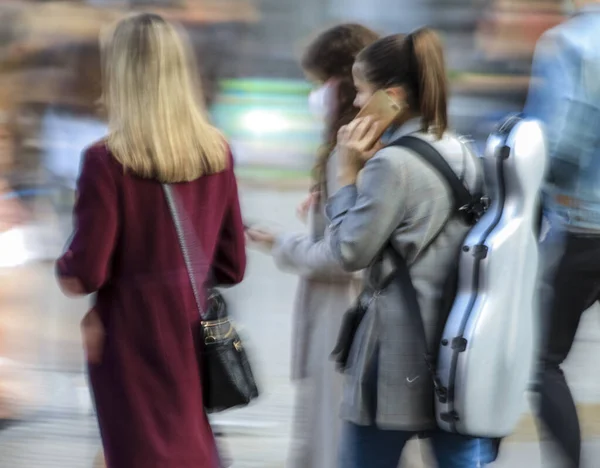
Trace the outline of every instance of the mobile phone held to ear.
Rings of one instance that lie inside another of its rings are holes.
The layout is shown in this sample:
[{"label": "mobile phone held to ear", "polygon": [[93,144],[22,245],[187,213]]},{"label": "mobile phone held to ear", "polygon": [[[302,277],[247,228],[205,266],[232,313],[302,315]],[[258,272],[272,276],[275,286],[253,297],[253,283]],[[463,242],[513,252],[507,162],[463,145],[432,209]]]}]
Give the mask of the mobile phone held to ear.
[{"label": "mobile phone held to ear", "polygon": [[374,93],[365,106],[361,109],[356,118],[362,118],[371,117],[378,125],[378,130],[367,147],[373,147],[379,140],[390,125],[405,111],[406,107],[401,105],[396,102],[383,90],[379,90]]}]

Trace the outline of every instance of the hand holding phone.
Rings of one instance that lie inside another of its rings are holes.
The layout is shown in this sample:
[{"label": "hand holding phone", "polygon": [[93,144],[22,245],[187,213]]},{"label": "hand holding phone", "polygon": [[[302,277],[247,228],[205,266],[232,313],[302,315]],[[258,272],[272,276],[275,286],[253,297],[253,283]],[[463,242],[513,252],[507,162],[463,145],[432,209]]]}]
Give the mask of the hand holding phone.
[{"label": "hand holding phone", "polygon": [[338,171],[338,182],[343,186],[355,184],[358,178],[358,175],[367,161],[372,158],[375,154],[382,146],[376,136],[380,131],[379,125],[373,121],[371,117],[364,117],[366,118],[356,119],[346,126],[341,129],[338,135],[338,156],[339,160]]},{"label": "hand holding phone", "polygon": [[382,147],[380,140],[385,131],[396,121],[400,119],[403,113],[407,110],[407,106],[400,105],[381,89],[375,93],[350,124],[341,128],[338,134],[338,146],[340,150],[340,165],[338,179],[342,185],[348,185],[356,183],[357,177],[364,164]]},{"label": "hand holding phone", "polygon": [[379,90],[374,93],[366,104],[357,115],[355,120],[362,121],[368,118],[372,121],[374,126],[376,126],[376,130],[369,134],[369,140],[364,142],[367,149],[373,148],[385,132],[401,115],[408,108],[399,104],[394,100],[383,90]]}]

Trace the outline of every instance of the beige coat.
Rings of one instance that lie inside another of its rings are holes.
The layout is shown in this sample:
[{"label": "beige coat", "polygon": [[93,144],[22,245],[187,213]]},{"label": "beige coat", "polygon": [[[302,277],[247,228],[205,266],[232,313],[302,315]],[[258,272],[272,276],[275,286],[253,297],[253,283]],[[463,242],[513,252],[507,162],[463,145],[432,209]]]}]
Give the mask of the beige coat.
[{"label": "beige coat", "polygon": [[[297,381],[296,415],[294,423],[294,439],[289,468],[320,468],[337,466],[337,452],[340,425],[339,410],[341,401],[343,378],[335,369],[329,357],[334,347],[343,315],[354,301],[359,291],[360,281],[356,275],[343,271],[333,256],[329,246],[324,210],[324,199],[313,209],[309,217],[309,234],[292,234],[280,236],[273,251],[276,263],[281,270],[299,275],[299,284],[295,301],[295,313],[293,325],[292,362],[292,378]],[[336,158],[334,152],[328,164],[327,193],[334,193],[339,189],[336,185]]]}]

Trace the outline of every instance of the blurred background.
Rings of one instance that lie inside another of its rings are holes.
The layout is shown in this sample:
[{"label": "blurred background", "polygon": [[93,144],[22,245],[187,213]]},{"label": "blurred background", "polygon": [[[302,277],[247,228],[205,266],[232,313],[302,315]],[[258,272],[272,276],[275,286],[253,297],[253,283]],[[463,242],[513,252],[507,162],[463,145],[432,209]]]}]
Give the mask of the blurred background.
[{"label": "blurred background", "polygon": [[[309,173],[321,134],[321,124],[309,113],[307,97],[311,88],[298,65],[298,57],[308,38],[322,28],[343,21],[358,21],[383,33],[407,32],[426,23],[442,33],[446,46],[452,92],[451,125],[460,133],[470,136],[480,149],[491,129],[507,114],[522,110],[527,90],[534,43],[544,31],[562,21],[570,5],[556,0],[75,0],[1,0],[0,5],[0,467],[91,467],[101,448],[85,376],[78,324],[88,307],[88,300],[67,300],[59,293],[53,277],[53,261],[62,250],[71,228],[70,216],[81,150],[106,132],[105,123],[96,111],[100,88],[98,35],[102,27],[131,10],[154,11],[184,25],[193,41],[208,106],[215,122],[229,137],[235,154],[245,217],[281,229],[303,229],[293,214],[310,184]],[[278,273],[268,257],[251,252],[247,280],[228,294],[232,307],[252,347],[263,389],[263,397],[255,406],[215,417],[214,424],[226,434],[225,443],[239,467],[284,467],[293,407],[293,390],[288,377],[290,321],[296,278]],[[589,458],[600,453],[594,438],[600,435],[600,379],[591,359],[600,348],[600,331],[595,317],[589,318],[566,369],[580,405]],[[531,416],[526,416],[513,440],[509,441],[498,466],[540,466],[536,436]]]}]

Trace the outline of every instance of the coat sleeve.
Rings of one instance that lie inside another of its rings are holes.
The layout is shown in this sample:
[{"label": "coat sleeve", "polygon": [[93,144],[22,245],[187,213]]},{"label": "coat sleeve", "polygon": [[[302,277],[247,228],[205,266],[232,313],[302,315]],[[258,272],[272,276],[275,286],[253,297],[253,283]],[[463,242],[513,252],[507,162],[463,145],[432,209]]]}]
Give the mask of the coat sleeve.
[{"label": "coat sleeve", "polygon": [[278,237],[272,253],[277,265],[281,270],[296,274],[307,278],[325,281],[346,281],[352,278],[353,274],[344,270],[333,254],[329,241],[329,236],[327,232],[324,239],[314,241],[311,236],[304,234],[286,234]]},{"label": "coat sleeve", "polygon": [[69,244],[64,254],[57,262],[57,274],[63,279],[76,279],[83,287],[83,292],[89,294],[98,290],[110,279],[111,262],[119,228],[118,199],[116,181],[109,166],[110,162],[104,149],[97,146],[89,149],[84,154],[81,172],[77,185],[77,197],[74,209],[74,231]]},{"label": "coat sleeve", "polygon": [[[344,270],[331,250],[329,229],[325,227],[323,239],[315,240],[313,236],[305,234],[286,234],[278,237],[272,252],[275,261],[280,270],[295,274],[309,279],[330,282],[346,282],[353,278],[360,278],[359,272],[351,273]],[[337,151],[333,151],[329,158],[327,165],[327,191],[334,191],[338,189],[336,183],[338,164]],[[318,209],[320,217],[322,208],[319,203]]]},{"label": "coat sleeve", "polygon": [[245,235],[239,200],[238,189],[233,166],[233,158],[230,159],[230,167],[227,171],[227,185],[229,189],[227,196],[226,206],[217,244],[212,266],[212,271],[215,283],[224,286],[238,284],[243,280],[246,267]]},{"label": "coat sleeve", "polygon": [[327,215],[330,221],[330,237],[329,242],[334,256],[346,271],[357,271],[368,267],[377,256],[404,217],[404,204],[407,187],[403,179],[401,162],[393,161],[397,154],[389,154],[389,150],[384,149],[364,166],[358,185],[350,185],[342,188],[328,200]]}]

